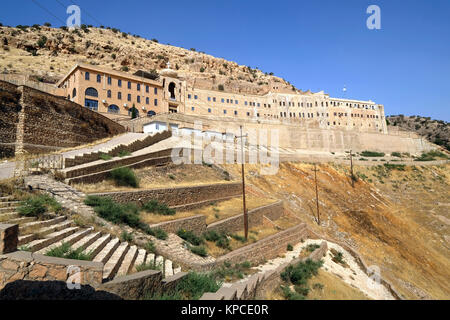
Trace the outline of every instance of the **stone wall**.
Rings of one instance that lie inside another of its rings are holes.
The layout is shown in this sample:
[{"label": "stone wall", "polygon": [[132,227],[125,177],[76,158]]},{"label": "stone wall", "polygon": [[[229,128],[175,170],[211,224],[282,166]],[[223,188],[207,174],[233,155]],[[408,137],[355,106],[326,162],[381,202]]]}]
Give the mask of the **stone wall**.
[{"label": "stone wall", "polygon": [[282,281],[280,276],[284,269],[290,265],[309,259],[316,261],[321,260],[328,250],[327,244],[324,240],[321,244],[319,248],[315,250],[307,258],[297,258],[283,264],[275,269],[265,272],[261,272],[253,275],[243,282],[238,282],[231,285],[231,287],[223,287],[214,293],[205,293],[200,300],[252,300],[257,299],[261,300],[266,299],[266,294],[278,286]]},{"label": "stone wall", "polygon": [[0,152],[0,158],[11,157],[14,155],[15,151],[16,134],[17,130],[18,116],[21,109],[20,102],[20,95],[15,86],[6,82],[0,82]]},{"label": "stone wall", "polygon": [[[262,224],[264,216],[268,218],[273,221],[279,219],[284,213],[283,203],[284,202],[281,201],[271,204],[248,211],[248,218],[249,228]],[[244,223],[244,219],[242,214],[225,219],[208,225],[207,229],[208,231],[213,230],[217,231],[232,232],[236,231],[241,230]]]},{"label": "stone wall", "polygon": [[178,187],[127,192],[114,192],[93,194],[97,196],[108,197],[119,203],[128,203],[132,202],[136,203],[140,202],[146,202],[150,200],[156,200],[160,202],[172,207],[190,204],[205,201],[213,202],[217,199],[221,199],[225,197],[232,197],[242,195],[242,185],[239,183],[222,183],[220,184],[213,184],[189,187]]},{"label": "stone wall", "polygon": [[[19,143],[28,151],[32,153],[46,152],[60,148],[77,146],[125,132],[124,127],[99,114],[61,97],[56,96],[25,86],[18,87],[8,82],[0,81],[0,91],[1,119],[0,123],[3,138],[0,142]],[[24,115],[23,130],[17,130],[17,125],[20,113]]]},{"label": "stone wall", "polygon": [[79,268],[80,283],[96,287],[102,283],[103,265],[102,263],[87,261],[73,260],[51,257],[29,252],[17,251],[16,252],[0,255],[0,290],[8,283],[19,280],[46,281],[67,281],[71,273],[67,272],[74,267]]},{"label": "stone wall", "polygon": [[169,233],[177,233],[178,230],[182,229],[191,231],[198,235],[202,234],[206,229],[206,216],[202,215],[198,215],[194,216],[180,219],[163,222],[156,224],[150,225],[151,228],[158,228],[163,230]]}]

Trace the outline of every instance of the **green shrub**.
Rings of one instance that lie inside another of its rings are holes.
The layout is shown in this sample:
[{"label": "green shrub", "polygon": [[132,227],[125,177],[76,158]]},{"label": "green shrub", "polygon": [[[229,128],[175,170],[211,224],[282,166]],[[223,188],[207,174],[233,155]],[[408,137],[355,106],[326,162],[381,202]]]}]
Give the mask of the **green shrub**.
[{"label": "green shrub", "polygon": [[185,240],[191,244],[195,246],[198,246],[204,243],[204,240],[196,235],[191,231],[188,231],[183,229],[179,229],[177,232],[177,235],[181,238]]},{"label": "green shrub", "polygon": [[155,245],[154,245],[153,241],[150,240],[145,246],[146,251],[150,252],[151,253],[155,253],[156,251]]},{"label": "green shrub", "polygon": [[133,236],[132,234],[125,231],[124,230],[121,234],[121,240],[125,242],[129,242],[133,241]]},{"label": "green shrub", "polygon": [[111,160],[113,157],[111,155],[107,154],[101,153],[99,157],[101,157],[99,158],[105,161]]},{"label": "green shrub", "polygon": [[119,158],[120,157],[130,156],[131,154],[129,151],[125,150],[121,150],[118,154]]},{"label": "green shrub", "polygon": [[28,216],[37,217],[47,212],[51,211],[58,212],[62,210],[62,206],[53,198],[51,196],[44,194],[39,195],[33,195],[20,202],[19,206],[17,210],[21,216]]},{"label": "green shrub", "polygon": [[37,43],[37,45],[41,48],[42,48],[46,45],[47,41],[48,40],[46,36],[42,35],[39,39]]},{"label": "green shrub", "polygon": [[393,152],[392,151],[391,156],[401,158],[402,156],[403,155],[399,152]]},{"label": "green shrub", "polygon": [[130,186],[134,188],[135,188],[139,187],[139,183],[137,178],[133,170],[127,167],[120,167],[122,168],[117,168],[112,170],[111,172],[111,176],[112,178],[115,182],[117,186]]},{"label": "green shrub", "polygon": [[317,249],[320,248],[320,245],[316,244],[310,244],[308,245],[307,245],[305,249],[307,249],[305,250],[309,252],[313,252]]},{"label": "green shrub", "polygon": [[159,228],[155,228],[154,230],[153,228],[154,234],[154,236],[158,239],[162,240],[166,240],[168,238],[168,234],[163,230]]},{"label": "green shrub", "polygon": [[231,234],[230,236],[235,240],[240,242],[243,243],[247,242],[247,241],[244,236],[242,236],[235,234]]},{"label": "green shrub", "polygon": [[406,167],[405,165],[399,164],[393,164],[385,163],[384,166],[386,169],[391,170],[405,171]]},{"label": "green shrub", "polygon": [[106,220],[111,222],[117,224],[123,223],[132,227],[140,227],[141,225],[139,214],[139,208],[134,204],[119,204],[115,203],[112,199],[108,197],[89,196],[84,200],[85,204],[91,206],[98,215]]},{"label": "green shrub", "polygon": [[280,286],[281,289],[285,298],[288,300],[304,300],[305,298],[305,296],[297,293],[297,292],[291,290],[289,286]]},{"label": "green shrub", "polygon": [[287,247],[287,251],[293,251],[293,246],[290,244],[288,244]]},{"label": "green shrub", "polygon": [[149,202],[145,203],[142,207],[146,212],[153,213],[161,215],[175,215],[176,211],[175,210],[170,208],[165,204],[161,204],[156,200],[150,200]]},{"label": "green shrub", "polygon": [[190,251],[193,253],[202,257],[207,257],[208,255],[206,248],[203,246],[189,246]]},{"label": "green shrub", "polygon": [[230,243],[230,242],[227,236],[224,232],[218,232],[214,230],[209,230],[211,231],[206,232],[203,234],[203,238],[208,241],[215,242],[215,243],[218,247],[226,249],[231,250]]},{"label": "green shrub", "polygon": [[288,299],[304,299],[307,295],[309,293],[309,289],[307,285],[310,278],[318,274],[318,269],[323,265],[323,261],[313,261],[310,259],[305,260],[307,261],[302,261],[294,265],[291,265],[285,268],[281,275],[282,280],[289,284],[294,284],[295,294],[289,288],[289,291],[283,290],[284,295]]},{"label": "green shrub", "polygon": [[386,154],[381,152],[367,151],[363,151],[362,153],[361,151],[361,156],[366,157],[384,157],[385,155]]},{"label": "green shrub", "polygon": [[91,254],[85,254],[83,253],[84,249],[82,247],[76,250],[72,250],[71,245],[68,243],[64,243],[60,246],[52,249],[45,254],[47,256],[63,258],[67,259],[80,260],[88,260],[88,261],[92,260]]},{"label": "green shrub", "polygon": [[240,264],[238,263],[233,266],[232,265],[232,264],[228,262],[224,262],[224,264],[213,272],[214,277],[221,280],[232,280],[236,278],[240,279],[244,278],[244,276],[248,274],[250,269],[253,265],[248,261],[246,261]]},{"label": "green shrub", "polygon": [[152,261],[148,263],[144,263],[140,265],[136,266],[136,271],[139,272],[140,272],[148,270],[152,270],[163,271],[163,266],[161,262],[157,263],[156,261]]}]

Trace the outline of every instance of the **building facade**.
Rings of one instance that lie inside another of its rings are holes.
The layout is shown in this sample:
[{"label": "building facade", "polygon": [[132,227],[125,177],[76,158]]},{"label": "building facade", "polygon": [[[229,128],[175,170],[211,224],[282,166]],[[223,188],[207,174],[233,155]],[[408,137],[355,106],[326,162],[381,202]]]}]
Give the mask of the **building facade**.
[{"label": "building facade", "polygon": [[132,116],[134,104],[139,117],[149,117],[162,113],[178,113],[192,115],[210,116],[216,118],[260,120],[274,120],[282,122],[296,123],[300,126],[306,123],[313,123],[321,128],[352,130],[363,132],[387,133],[384,106],[371,101],[333,98],[322,91],[317,93],[296,91],[291,93],[284,93],[273,91],[263,95],[255,95],[232,93],[216,90],[208,90],[188,86],[185,80],[178,77],[177,72],[169,68],[161,71],[158,80],[152,80],[121,72],[113,71],[88,65],[76,65],[57,85],[64,90],[66,98],[96,111],[114,116]]}]

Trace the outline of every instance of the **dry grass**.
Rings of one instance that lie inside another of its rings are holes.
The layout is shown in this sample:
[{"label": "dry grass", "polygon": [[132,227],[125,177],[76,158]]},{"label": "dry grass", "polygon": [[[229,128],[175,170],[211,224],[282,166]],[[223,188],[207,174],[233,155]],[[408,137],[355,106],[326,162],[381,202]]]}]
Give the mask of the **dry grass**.
[{"label": "dry grass", "polygon": [[99,183],[91,184],[74,184],[75,188],[86,193],[111,192],[122,191],[131,191],[173,187],[194,186],[222,183],[228,183],[233,182],[227,180],[223,172],[216,169],[201,165],[182,165],[178,166],[174,165],[167,165],[169,166],[150,168],[146,168],[135,170],[135,172],[140,182],[140,185],[138,189],[127,187],[117,187],[112,180],[106,180]]},{"label": "dry grass", "polygon": [[[318,227],[314,220],[315,208],[315,194],[312,165],[301,163],[282,163],[277,175],[267,176],[247,175],[248,182],[272,197],[286,201],[288,210],[294,213],[298,218],[307,223],[312,230],[325,234],[332,238],[352,244],[362,256],[368,265],[380,266],[384,278],[391,282],[401,295],[409,299],[428,298],[446,299],[450,294],[450,239],[449,235],[450,227],[440,216],[449,219],[449,203],[450,165],[419,167],[406,167],[405,171],[393,170],[386,171],[381,167],[355,166],[355,170],[360,176],[365,175],[365,179],[360,179],[352,189],[348,166],[323,164],[318,166],[319,197],[323,227]],[[232,174],[239,173],[239,166],[228,165],[224,167]],[[249,165],[246,170],[258,172],[258,166]]]}]

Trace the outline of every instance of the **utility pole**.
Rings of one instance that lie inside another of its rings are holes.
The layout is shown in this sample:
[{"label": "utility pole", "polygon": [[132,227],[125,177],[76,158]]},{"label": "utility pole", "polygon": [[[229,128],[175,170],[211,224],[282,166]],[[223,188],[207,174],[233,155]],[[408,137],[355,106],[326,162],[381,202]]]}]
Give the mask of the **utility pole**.
[{"label": "utility pole", "polygon": [[313,172],[314,170],[315,184],[316,199],[317,215],[317,222],[320,227],[320,218],[319,203],[318,190],[317,177],[317,173],[318,169],[316,169],[316,165],[314,162],[314,167]]},{"label": "utility pole", "polygon": [[242,162],[241,166],[242,180],[243,203],[243,208],[244,214],[243,212],[244,222],[244,229],[245,239],[248,240],[248,218],[246,206],[245,184],[245,169],[244,165],[245,159],[244,155],[243,138],[248,136],[248,134],[244,135],[243,136],[242,129],[242,125],[240,125],[240,136],[235,139],[240,138],[241,140],[241,156]]},{"label": "utility pole", "polygon": [[350,150],[350,156],[351,172],[351,180],[352,188],[354,188],[354,179],[353,166],[352,155],[353,157],[352,152],[352,150]]}]

